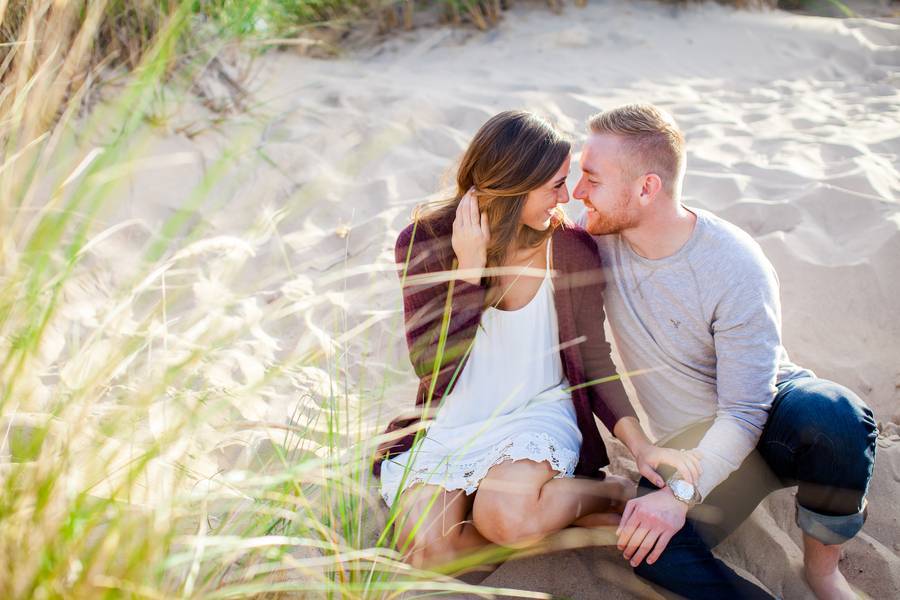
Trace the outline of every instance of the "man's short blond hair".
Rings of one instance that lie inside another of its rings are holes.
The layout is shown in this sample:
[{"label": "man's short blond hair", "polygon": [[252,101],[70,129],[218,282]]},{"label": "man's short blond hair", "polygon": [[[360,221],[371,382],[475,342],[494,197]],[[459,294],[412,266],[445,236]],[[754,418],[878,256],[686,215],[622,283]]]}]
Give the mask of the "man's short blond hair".
[{"label": "man's short blond hair", "polygon": [[651,104],[627,104],[596,114],[589,119],[589,127],[592,133],[614,135],[623,139],[625,149],[628,155],[621,159],[624,168],[636,177],[642,174],[651,172],[659,175],[664,190],[674,198],[680,194],[681,182],[685,164],[684,141],[683,134],[670,114]]}]

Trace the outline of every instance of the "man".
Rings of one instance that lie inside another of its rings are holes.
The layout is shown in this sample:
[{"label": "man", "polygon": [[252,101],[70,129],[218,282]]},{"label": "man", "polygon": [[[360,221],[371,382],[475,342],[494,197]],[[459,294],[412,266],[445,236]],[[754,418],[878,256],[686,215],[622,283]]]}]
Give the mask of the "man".
[{"label": "man", "polygon": [[877,430],[872,413],[853,392],[791,363],[781,343],[781,318],[777,276],[756,242],[745,232],[705,211],[685,207],[680,201],[685,166],[684,137],[671,117],[653,105],[627,105],[593,116],[581,160],[582,176],[573,193],[587,208],[584,226],[595,238],[607,271],[605,301],[607,316],[626,372],[643,372],[631,380],[660,445],[695,451],[700,458],[701,475],[695,487],[675,472],[660,490],[643,477],[637,497],[628,503],[619,528],[618,546],[640,576],[687,598],[770,597],[763,589],[741,578],[709,551],[733,530],[774,489],[798,484],[796,522],[803,531],[806,580],[819,599],[856,597],[838,568],[841,544],[855,535],[865,522],[864,499],[873,468]]}]

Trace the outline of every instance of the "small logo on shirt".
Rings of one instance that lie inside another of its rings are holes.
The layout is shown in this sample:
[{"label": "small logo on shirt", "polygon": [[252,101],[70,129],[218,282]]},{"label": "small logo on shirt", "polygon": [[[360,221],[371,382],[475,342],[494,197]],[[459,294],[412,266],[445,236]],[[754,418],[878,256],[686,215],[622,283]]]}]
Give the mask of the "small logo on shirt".
[{"label": "small logo on shirt", "polygon": [[681,321],[673,319],[670,319],[670,321],[675,328],[677,329],[680,327],[681,323]]}]

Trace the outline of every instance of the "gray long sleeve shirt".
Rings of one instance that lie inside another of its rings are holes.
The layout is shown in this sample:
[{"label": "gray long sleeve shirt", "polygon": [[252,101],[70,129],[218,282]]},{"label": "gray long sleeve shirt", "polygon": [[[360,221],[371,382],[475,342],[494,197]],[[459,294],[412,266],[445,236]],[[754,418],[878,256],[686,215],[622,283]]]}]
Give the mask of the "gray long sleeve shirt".
[{"label": "gray long sleeve shirt", "polygon": [[648,416],[652,433],[664,439],[700,421],[715,419],[700,443],[702,473],[698,488],[704,497],[738,468],[758,442],[779,382],[810,372],[791,363],[781,343],[781,314],[777,275],[757,243],[746,232],[702,209],[689,209],[698,216],[692,236],[675,254],[655,261],[640,257],[620,235],[594,236],[608,276],[604,298],[606,314],[624,367],[636,389],[638,399]]}]

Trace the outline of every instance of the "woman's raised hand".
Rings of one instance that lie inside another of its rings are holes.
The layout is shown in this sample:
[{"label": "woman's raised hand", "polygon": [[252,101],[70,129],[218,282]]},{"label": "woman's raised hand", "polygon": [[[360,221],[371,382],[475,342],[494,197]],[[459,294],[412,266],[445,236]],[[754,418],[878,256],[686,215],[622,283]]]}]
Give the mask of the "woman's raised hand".
[{"label": "woman's raised hand", "polygon": [[480,283],[482,271],[486,265],[488,244],[490,240],[490,233],[488,225],[487,216],[479,211],[474,188],[470,188],[460,201],[453,224],[451,243],[458,261],[458,268],[461,272],[458,278],[476,285]]}]

